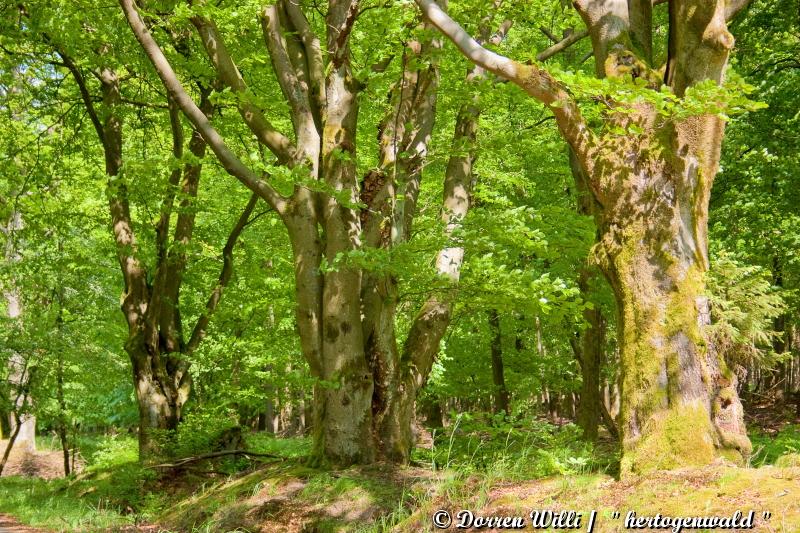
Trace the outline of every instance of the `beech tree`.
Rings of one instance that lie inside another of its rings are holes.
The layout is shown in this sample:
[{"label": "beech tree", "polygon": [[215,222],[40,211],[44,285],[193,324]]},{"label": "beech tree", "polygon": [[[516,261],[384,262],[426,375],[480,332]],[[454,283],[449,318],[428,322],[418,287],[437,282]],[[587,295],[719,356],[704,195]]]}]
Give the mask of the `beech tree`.
[{"label": "beech tree", "polygon": [[[406,462],[415,440],[411,428],[417,394],[425,384],[449,321],[465,252],[455,234],[468,210],[479,108],[476,101],[465,101],[459,113],[452,141],[454,148],[445,172],[441,216],[447,245],[436,254],[436,271],[442,285],[421,306],[403,343],[397,341],[395,318],[398,295],[396,277],[351,260],[362,252],[389,250],[410,240],[426,155],[436,116],[438,73],[436,52],[442,45],[430,30],[409,39],[403,44],[401,77],[389,92],[389,112],[376,126],[379,137],[378,165],[360,179],[356,165],[356,132],[358,125],[359,95],[365,84],[353,71],[350,41],[354,26],[364,8],[356,1],[329,1],[324,18],[324,35],[319,35],[303,4],[292,0],[280,1],[258,11],[266,52],[290,113],[292,136],[279,131],[247,86],[218,26],[212,7],[202,2],[193,4],[189,18],[207,53],[211,67],[235,98],[244,124],[274,159],[267,168],[251,168],[238,158],[225,139],[201,112],[150,32],[132,0],[119,1],[133,31],[172,98],[204,138],[226,170],[270,205],[287,228],[294,258],[298,330],[303,354],[316,381],[314,439],[316,457],[339,464],[369,462],[377,458]],[[281,194],[275,175],[289,169],[294,179],[291,194]],[[488,40],[493,24],[491,14],[482,23],[483,38]],[[371,70],[380,73],[393,58],[383,58]],[[504,22],[492,36],[501,40],[509,25]],[[476,66],[467,78],[483,77],[483,69]]]},{"label": "beech tree", "polygon": [[[184,276],[188,265],[187,251],[192,241],[197,211],[196,202],[206,145],[201,135],[194,130],[187,141],[178,107],[168,99],[145,102],[128,99],[123,89],[124,78],[137,77],[134,68],[126,64],[113,35],[113,20],[98,18],[80,21],[92,36],[89,43],[77,43],[57,33],[59,27],[75,20],[55,17],[55,13],[35,5],[19,4],[16,19],[7,27],[29,46],[26,57],[59,68],[77,87],[78,101],[83,105],[103,154],[111,228],[124,287],[119,305],[129,330],[123,347],[131,360],[134,389],[139,411],[139,456],[144,461],[160,451],[153,432],[176,430],[191,389],[190,358],[204,338],[210,319],[232,274],[233,250],[259,199],[253,194],[230,233],[222,251],[222,267],[205,306],[190,330],[183,325],[180,300]],[[155,170],[165,178],[153,240],[144,239],[146,247],[152,244],[152,251],[144,252],[136,231],[129,193],[133,163],[125,157],[124,119],[130,108],[150,109],[167,114],[171,141],[172,167]],[[208,97],[211,92],[210,85],[198,82],[202,112],[211,115],[214,109]]]},{"label": "beech tree", "polygon": [[722,92],[709,90],[723,83],[729,54],[735,44],[726,24],[748,2],[717,0],[678,0],[669,2],[669,29],[666,60],[663,70],[655,64],[653,40],[653,3],[649,0],[630,2],[579,0],[573,3],[586,25],[592,44],[598,76],[668,96],[683,112],[665,113],[658,98],[638,98],[626,101],[612,95],[603,98],[605,129],[600,131],[584,116],[570,87],[536,64],[524,64],[495,53],[477,43],[435,3],[429,0],[415,0],[427,20],[441,31],[472,62],[516,84],[552,111],[559,129],[579,163],[598,208],[593,211],[601,234],[595,258],[613,288],[617,302],[622,382],[621,430],[623,443],[623,472],[638,472],[687,464],[706,464],[721,456],[742,461],[751,451],[737,391],[737,379],[702,330],[711,321],[704,277],[709,267],[707,233],[709,194],[718,168],[725,121],[714,109],[690,109],[692,90],[703,90],[723,100]]}]

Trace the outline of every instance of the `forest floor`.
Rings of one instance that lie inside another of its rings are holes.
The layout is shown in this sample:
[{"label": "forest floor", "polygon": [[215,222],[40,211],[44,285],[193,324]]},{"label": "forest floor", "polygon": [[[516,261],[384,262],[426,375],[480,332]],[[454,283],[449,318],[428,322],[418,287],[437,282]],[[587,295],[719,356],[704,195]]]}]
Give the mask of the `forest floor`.
[{"label": "forest floor", "polygon": [[624,531],[624,517],[633,510],[639,516],[730,516],[738,509],[745,515],[751,510],[755,512],[755,531],[800,532],[800,467],[737,468],[722,465],[657,473],[644,477],[623,481],[601,474],[557,476],[528,481],[511,481],[478,474],[465,475],[454,472],[433,473],[412,468],[391,472],[375,467],[325,473],[304,470],[296,465],[280,465],[261,469],[238,479],[214,486],[183,500],[161,517],[165,525],[177,531],[238,531],[288,533],[350,531],[386,531],[403,532],[436,531],[431,520],[437,510],[446,510],[454,521],[448,530],[456,530],[458,511],[469,510],[476,516],[521,517],[527,522],[532,510],[575,511],[582,516],[581,531],[586,531],[591,510],[597,512],[595,531]]},{"label": "forest floor", "polygon": [[36,533],[42,531],[26,526],[22,525],[15,519],[9,516],[0,514],[0,533]]},{"label": "forest floor", "polygon": [[[7,463],[3,471],[2,476],[20,476],[35,477],[43,479],[55,479],[63,476],[64,470],[64,464],[63,455],[60,450],[37,450],[33,452],[22,450],[12,449]],[[0,440],[0,453],[5,450],[8,440]]]},{"label": "forest floor", "polygon": [[71,478],[47,480],[17,476],[0,478],[0,510],[44,531],[230,532],[299,533],[356,532],[360,533],[436,531],[431,518],[439,510],[447,511],[454,520],[449,529],[454,531],[459,510],[469,510],[476,516],[522,517],[527,524],[532,510],[574,511],[581,514],[582,525],[575,531],[586,531],[591,511],[596,511],[594,532],[623,531],[626,514],[632,510],[639,516],[727,516],[754,511],[755,531],[800,533],[800,421],[790,413],[782,413],[784,423],[753,429],[754,454],[749,467],[741,468],[721,463],[703,468],[657,472],[644,477],[622,480],[616,479],[616,452],[606,442],[592,448],[579,441],[574,425],[560,427],[535,421],[522,428],[462,419],[452,431],[433,436],[427,449],[417,449],[413,466],[404,468],[376,465],[331,471],[308,466],[304,458],[310,448],[307,438],[280,439],[261,434],[248,435],[248,448],[280,457],[258,461],[231,457],[213,462],[196,463],[180,471],[142,468],[135,459],[135,439],[125,436],[98,442],[84,472]]}]

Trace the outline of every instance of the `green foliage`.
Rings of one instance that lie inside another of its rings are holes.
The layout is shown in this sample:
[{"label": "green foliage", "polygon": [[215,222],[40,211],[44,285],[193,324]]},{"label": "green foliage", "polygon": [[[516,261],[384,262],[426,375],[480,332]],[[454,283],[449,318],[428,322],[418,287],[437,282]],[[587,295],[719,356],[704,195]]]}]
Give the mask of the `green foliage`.
[{"label": "green foliage", "polygon": [[174,439],[175,445],[169,452],[170,456],[178,458],[186,457],[214,451],[214,447],[218,442],[220,435],[224,433],[231,428],[238,427],[234,411],[218,408],[210,409],[193,409],[182,422]]},{"label": "green foliage", "polygon": [[759,430],[753,431],[749,434],[753,447],[754,453],[750,460],[751,464],[756,467],[775,464],[784,456],[800,453],[800,426],[796,425],[789,425],[784,427],[776,433],[770,434]]},{"label": "green foliage", "polygon": [[136,439],[131,437],[102,437],[98,439],[92,438],[82,439],[81,445],[81,449],[86,459],[90,471],[97,471],[110,470],[115,467],[127,464],[138,462],[138,444]]},{"label": "green foliage", "polygon": [[713,264],[708,280],[708,289],[712,306],[712,325],[707,328],[715,345],[731,366],[740,365],[744,366],[756,364],[770,369],[781,357],[773,351],[774,343],[784,332],[774,331],[774,320],[786,312],[787,308],[780,291],[772,285],[768,272],[759,266],[743,265],[728,254],[720,254]]},{"label": "green foliage", "polygon": [[[663,119],[676,121],[705,114],[713,114],[725,119],[738,115],[767,108],[767,103],[752,100],[747,97],[757,90],[753,85],[748,84],[742,76],[733,71],[729,72],[722,87],[711,79],[692,85],[682,97],[675,95],[668,86],[662,85],[659,91],[649,88],[647,79],[640,77],[634,78],[630,76],[601,78],[580,72],[555,70],[554,75],[583,103],[587,116],[599,118],[611,114],[615,115],[636,114],[640,112],[637,108],[643,105],[653,107]],[[626,135],[642,133],[635,124],[631,124],[628,129],[614,129],[610,132],[615,135]]]},{"label": "green foliage", "polygon": [[617,469],[618,456],[606,449],[595,449],[580,439],[580,428],[571,424],[561,427],[533,418],[510,419],[501,414],[491,417],[477,416],[463,413],[453,416],[453,426],[434,433],[432,449],[417,449],[415,461],[430,464],[433,469],[454,469],[467,472],[486,472],[497,478],[518,480],[545,477],[555,475],[568,475]]},{"label": "green foliage", "polygon": [[[203,157],[173,154],[169,115],[162,86],[118,9],[88,1],[28,1],[25,16],[11,3],[0,8],[0,293],[0,416],[14,408],[8,361],[21,355],[35,372],[25,410],[36,415],[41,433],[66,428],[69,442],[88,463],[84,472],[67,481],[0,480],[0,510],[67,531],[112,528],[155,515],[171,503],[150,471],[139,466],[134,434],[139,420],[125,351],[126,327],[119,308],[126,291],[109,227],[108,192],[127,191],[137,244],[128,248],[149,271],[148,286],[156,284],[153,268],[160,254],[185,252],[187,265],[178,305],[183,326],[195,323],[220,275],[222,245],[250,192],[233,181],[210,151]],[[432,296],[455,297],[450,324],[421,400],[459,409],[433,437],[433,449],[417,449],[413,458],[437,479],[439,498],[470,502],[493,481],[617,470],[618,452],[614,446],[583,444],[576,426],[542,422],[543,396],[572,398],[580,389],[581,374],[573,344],[584,327],[585,309],[600,308],[608,324],[603,379],[610,386],[616,381],[619,347],[612,290],[594,279],[588,292],[577,285],[597,232],[592,219],[576,212],[579,195],[551,112],[515,87],[490,77],[477,83],[465,83],[465,61],[446,43],[426,58],[407,60],[406,46],[435,36],[408,4],[365,0],[352,33],[353,71],[360,88],[356,151],[333,153],[335,161],[355,163],[356,180],[380,166],[378,126],[393,110],[388,91],[408,71],[439,65],[436,121],[425,154],[416,216],[408,240],[388,248],[357,248],[323,260],[322,274],[346,267],[389,279],[397,288],[396,338],[400,348],[422,304]],[[800,324],[800,181],[798,31],[792,2],[755,0],[734,27],[739,47],[722,87],[710,82],[696,84],[680,97],[639,77],[597,79],[587,58],[589,38],[579,42],[545,64],[578,101],[591,126],[602,135],[637,137],[640,126],[607,119],[631,116],[643,105],[654,107],[664,123],[711,112],[729,122],[721,168],[712,192],[710,218],[712,269],[708,279],[713,321],[708,331],[730,364],[766,371],[798,354],[789,341]],[[193,386],[178,432],[160,435],[166,456],[183,457],[212,451],[224,430],[242,424],[249,449],[280,456],[280,481],[303,479],[302,502],[326,507],[353,494],[373,502],[385,498],[394,512],[373,529],[398,524],[434,499],[412,488],[400,495],[385,480],[307,469],[300,464],[310,453],[310,439],[302,436],[298,413],[311,403],[313,387],[331,385],[312,377],[298,341],[293,249],[279,216],[261,205],[233,253],[234,273],[205,338],[190,360]],[[287,196],[298,186],[361,213],[366,207],[353,189],[310,178],[304,166],[279,164],[242,123],[235,107],[244,102],[259,107],[277,129],[292,137],[294,125],[256,21],[263,1],[233,2],[147,2],[147,23],[194,99],[200,87],[212,86],[213,124],[240,160]],[[450,236],[444,237],[441,200],[448,159],[466,148],[451,135],[460,108],[473,101],[481,106],[469,213]],[[555,34],[584,24],[568,2],[505,2],[495,22],[507,16],[516,25],[493,49],[526,62],[551,44],[534,21],[545,21]],[[103,151],[63,54],[74,58],[103,121],[106,111],[95,75],[101,67],[113,66],[121,77],[123,172],[107,184]],[[213,465],[225,476],[201,478],[212,496],[200,488],[196,527],[217,532],[242,517],[240,501],[271,485],[261,473],[238,477],[256,463],[238,458]],[[239,93],[220,87],[190,21],[194,15],[212,16],[249,89]],[[193,240],[158,249],[155,228],[168,192],[176,195],[175,213],[196,213]],[[756,432],[754,464],[770,464],[799,450],[794,427],[773,438]],[[466,248],[458,291],[433,268],[437,251],[449,246]],[[467,0],[452,3],[450,12],[474,35],[493,3]],[[498,391],[492,374],[492,349],[501,351],[512,415],[490,416]],[[196,201],[168,181],[173,171],[188,163],[204,164]],[[666,60],[666,9],[656,8],[656,64]],[[279,437],[249,431],[267,414],[282,422]],[[303,0],[312,30],[326,32],[323,9]],[[20,296],[22,318],[7,318],[9,292]],[[488,323],[487,311],[499,315],[499,340]],[[340,527],[338,518],[324,517],[320,529]],[[318,227],[325,245],[328,228]]]}]

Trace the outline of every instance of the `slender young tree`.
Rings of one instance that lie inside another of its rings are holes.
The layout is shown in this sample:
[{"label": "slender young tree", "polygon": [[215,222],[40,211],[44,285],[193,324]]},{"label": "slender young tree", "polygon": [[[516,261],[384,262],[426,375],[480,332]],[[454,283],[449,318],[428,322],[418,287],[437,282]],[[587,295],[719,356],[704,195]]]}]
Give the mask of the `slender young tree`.
[{"label": "slender young tree", "polygon": [[[618,308],[622,382],[621,426],[623,443],[623,472],[628,473],[688,464],[707,464],[720,455],[742,461],[750,452],[734,375],[701,330],[710,318],[708,300],[704,293],[704,274],[708,269],[707,219],[709,194],[718,168],[725,121],[712,113],[663,115],[654,104],[643,98],[632,106],[609,99],[606,122],[639,134],[617,135],[592,130],[568,89],[538,64],[524,64],[499,55],[479,45],[432,0],[415,0],[426,18],[450,39],[469,60],[515,83],[551,110],[561,133],[574,152],[599,208],[595,215],[601,233],[597,260],[614,290]],[[680,100],[695,84],[721,84],[734,41],[726,22],[746,5],[747,1],[701,0],[670,1],[668,56],[664,73],[653,69],[652,1],[579,0],[573,3],[585,22],[596,58],[597,74],[658,90],[664,85]]]}]

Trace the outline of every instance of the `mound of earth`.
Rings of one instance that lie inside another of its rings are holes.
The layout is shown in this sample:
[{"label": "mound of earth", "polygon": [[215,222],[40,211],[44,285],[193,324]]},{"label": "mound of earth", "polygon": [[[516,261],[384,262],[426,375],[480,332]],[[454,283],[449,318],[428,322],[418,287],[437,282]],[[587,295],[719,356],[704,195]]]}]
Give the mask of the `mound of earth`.
[{"label": "mound of earth", "polygon": [[[745,517],[751,510],[755,519],[753,531],[800,531],[800,467],[740,468],[719,464],[704,468],[657,472],[640,478],[621,480],[605,475],[562,476],[528,481],[506,481],[477,475],[465,476],[452,472],[434,472],[418,469],[356,468],[335,472],[324,472],[288,465],[262,469],[233,480],[222,481],[199,494],[188,494],[161,519],[175,531],[192,531],[203,527],[218,531],[240,530],[279,533],[379,531],[405,533],[425,531],[456,530],[458,511],[469,510],[477,517],[524,517],[529,530],[531,511],[574,511],[581,514],[583,522],[578,530],[585,531],[591,511],[596,511],[594,532],[627,531],[624,518],[631,510],[639,517],[729,517],[739,510]],[[453,519],[449,528],[435,528],[431,519],[438,510],[447,511]]]}]

